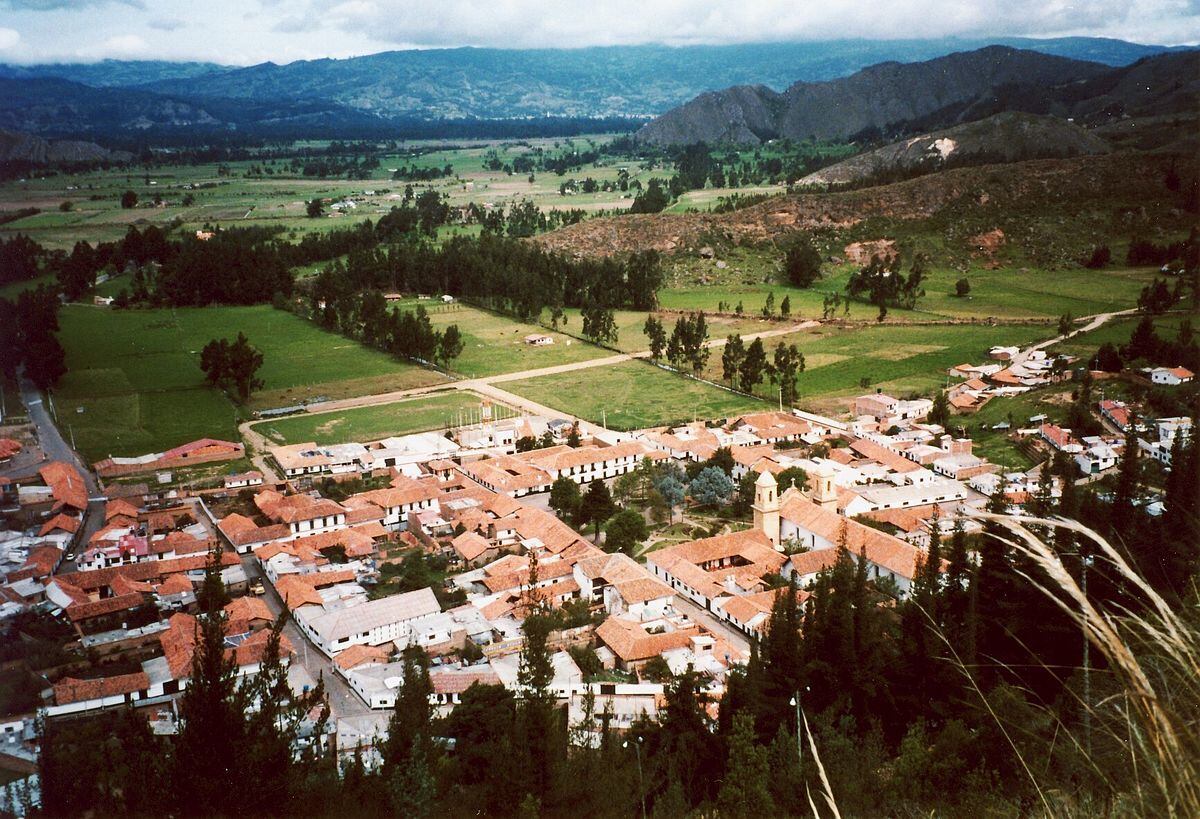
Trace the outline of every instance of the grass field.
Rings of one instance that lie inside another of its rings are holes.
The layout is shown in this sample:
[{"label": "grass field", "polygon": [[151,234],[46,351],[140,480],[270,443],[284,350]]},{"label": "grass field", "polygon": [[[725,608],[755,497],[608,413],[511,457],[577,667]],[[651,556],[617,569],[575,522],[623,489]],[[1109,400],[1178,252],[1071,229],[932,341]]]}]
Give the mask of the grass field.
[{"label": "grass field", "polygon": [[[255,430],[279,444],[301,443],[310,441],[320,444],[370,441],[392,436],[447,428],[457,424],[458,412],[478,410],[481,397],[469,392],[452,391],[377,406],[357,408],[335,413],[303,414],[256,424]],[[494,407],[495,417],[508,417],[504,407]]]},{"label": "grass field", "polygon": [[[764,340],[769,356],[779,343],[795,344],[806,358],[806,369],[797,379],[799,402],[804,407],[831,411],[843,409],[848,398],[878,388],[899,396],[915,393],[929,394],[946,383],[946,371],[958,363],[983,361],[989,347],[998,344],[1023,344],[1052,334],[1052,328],[1035,326],[937,325],[845,327],[824,326]],[[705,376],[715,381],[721,381],[720,351],[714,351],[709,360]],[[774,396],[777,387],[767,382],[758,386],[757,392],[770,400]]]},{"label": "grass field", "polygon": [[[1142,287],[1151,282],[1156,271],[1148,268],[1115,268],[1098,271],[1076,268],[1048,270],[1026,267],[987,268],[976,266],[964,271],[937,267],[928,272],[924,285],[925,294],[912,311],[889,307],[891,318],[1047,318],[1069,313],[1077,317],[1135,306]],[[659,295],[663,308],[716,310],[721,301],[735,307],[741,301],[746,315],[758,315],[769,293],[774,293],[776,312],[785,296],[789,298],[792,317],[820,318],[826,294],[843,293],[855,265],[826,265],[823,277],[807,290],[780,284],[782,251],[768,247],[737,247],[719,249],[716,260],[684,255],[671,260],[671,285]],[[854,319],[873,319],[878,309],[869,304],[854,302],[845,316]],[[971,285],[968,298],[955,296],[955,283],[965,277]],[[726,268],[716,268],[717,260],[726,263]]]},{"label": "grass field", "polygon": [[[641,352],[649,349],[649,342],[643,330],[648,313],[623,310],[614,311],[614,322],[618,331],[618,339],[612,346],[623,352]],[[732,333],[747,334],[769,330],[784,326],[751,316],[738,317],[706,316],[710,339],[723,338]],[[582,321],[579,309],[569,308],[564,311],[567,318],[566,329],[573,333],[581,333]],[[662,315],[661,319],[669,336],[676,319],[674,315]],[[543,320],[549,321],[549,312],[543,313]],[[659,295],[668,296],[666,290]]]},{"label": "grass field", "polygon": [[504,389],[537,402],[596,423],[604,422],[612,429],[628,430],[696,419],[716,419],[746,411],[760,410],[767,406],[764,402],[676,374],[643,362],[629,361],[617,365],[504,383]]},{"label": "grass field", "polygon": [[221,393],[206,386],[198,364],[199,350],[214,337],[233,337],[242,330],[264,354],[263,389],[252,396],[251,407],[279,406],[320,397],[335,398],[421,386],[443,380],[436,373],[401,362],[321,329],[293,315],[266,306],[118,311],[72,304],[62,310],[60,339],[66,349],[69,371],[55,390],[60,422],[89,459],[110,455],[133,455],[172,447],[201,436],[236,438],[237,409]]},{"label": "grass field", "polygon": [[[464,349],[451,366],[454,371],[468,377],[484,377],[583,361],[611,355],[609,351],[559,333],[551,332],[542,327],[524,323],[509,317],[461,304],[431,307],[429,303],[413,301],[400,303],[400,309],[414,309],[417,304],[424,303],[430,312],[430,320],[435,330],[443,330],[450,325],[457,325],[463,335]],[[524,339],[528,334],[550,335],[555,339],[552,345],[536,346],[525,343]]]}]

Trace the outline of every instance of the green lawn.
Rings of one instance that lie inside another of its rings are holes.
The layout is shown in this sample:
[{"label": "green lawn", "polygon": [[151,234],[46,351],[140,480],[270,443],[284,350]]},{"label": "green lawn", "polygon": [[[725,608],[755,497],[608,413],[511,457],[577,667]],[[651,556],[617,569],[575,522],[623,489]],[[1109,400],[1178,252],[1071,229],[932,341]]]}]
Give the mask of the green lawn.
[{"label": "green lawn", "polygon": [[[391,436],[446,428],[458,424],[458,413],[478,410],[481,400],[479,396],[468,392],[451,391],[377,406],[357,408],[335,413],[304,414],[258,423],[254,429],[281,445],[311,441],[319,444],[372,441]],[[495,417],[506,417],[512,414],[503,407],[494,407]]]},{"label": "green lawn", "polygon": [[747,411],[761,410],[768,406],[764,402],[669,372],[644,362],[630,361],[616,365],[505,383],[503,389],[575,416],[597,423],[605,421],[610,428],[628,430],[699,419],[717,419]]},{"label": "green lawn", "polygon": [[[947,383],[946,371],[958,363],[983,361],[989,348],[994,345],[1023,344],[1049,336],[1053,329],[1044,326],[926,325],[886,325],[848,328],[824,326],[764,340],[769,357],[778,343],[796,344],[806,358],[806,370],[798,377],[799,406],[832,411],[843,408],[848,398],[880,388],[898,396],[914,393],[929,394]],[[713,351],[705,375],[715,381],[721,380],[720,351]],[[766,381],[755,390],[768,399],[774,396],[776,387]]]},{"label": "green lawn", "polygon": [[67,351],[69,369],[54,393],[61,423],[89,460],[112,455],[133,455],[165,449],[202,436],[235,438],[238,411],[221,393],[206,386],[198,364],[199,350],[214,337],[234,338],[240,330],[264,353],[263,389],[252,396],[251,407],[280,406],[320,397],[335,398],[407,388],[442,381],[436,373],[397,361],[270,306],[140,310],[121,311],[72,304],[60,312],[60,339]]}]

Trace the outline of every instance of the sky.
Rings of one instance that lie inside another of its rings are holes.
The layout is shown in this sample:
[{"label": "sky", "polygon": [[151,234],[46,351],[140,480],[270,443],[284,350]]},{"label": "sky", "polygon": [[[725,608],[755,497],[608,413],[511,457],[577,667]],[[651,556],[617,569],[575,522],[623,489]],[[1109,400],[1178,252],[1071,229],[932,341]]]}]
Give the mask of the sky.
[{"label": "sky", "polygon": [[91,62],[105,58],[199,60],[235,65],[355,56],[393,49],[469,46],[524,48],[662,43],[672,45],[824,40],[836,38],[892,39],[952,36],[1104,36],[1145,43],[1172,45],[1200,43],[1200,0],[821,0],[392,0],[0,0],[0,63]]}]

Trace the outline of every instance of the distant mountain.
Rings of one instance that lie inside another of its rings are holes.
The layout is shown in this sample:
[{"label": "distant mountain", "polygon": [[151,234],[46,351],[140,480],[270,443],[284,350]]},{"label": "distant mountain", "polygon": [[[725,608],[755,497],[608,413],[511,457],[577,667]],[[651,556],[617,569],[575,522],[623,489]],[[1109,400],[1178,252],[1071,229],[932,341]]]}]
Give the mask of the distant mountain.
[{"label": "distant mountain", "polygon": [[[648,118],[685,102],[709,88],[737,87],[713,96],[715,109],[684,120],[745,122],[748,133],[770,133],[783,103],[800,93],[795,82],[815,88],[834,78],[854,90],[858,71],[873,78],[896,75],[890,86],[879,85],[880,117],[858,117],[865,124],[916,118],[969,103],[998,83],[1101,77],[1106,65],[1124,66],[1146,55],[1162,55],[1167,49],[1104,39],[1067,38],[1052,40],[1003,40],[1035,49],[1001,61],[1009,67],[967,66],[965,79],[949,74],[958,68],[903,70],[951,52],[984,44],[973,40],[846,41],[689,47],[644,46],[573,49],[514,50],[465,48],[390,52],[342,60],[319,60],[236,68],[190,63],[107,61],[91,65],[0,66],[0,126],[52,136],[93,136],[217,131],[267,137],[310,136],[482,136],[476,121],[491,121],[489,136],[526,136],[537,133],[578,133],[582,129],[629,127],[628,117]],[[559,123],[541,131],[528,123],[545,117],[570,118],[624,117],[625,121]],[[816,106],[831,115],[839,135],[853,118],[837,99]],[[693,133],[692,123],[682,125],[672,139]],[[1069,60],[1082,54],[1095,62]]]},{"label": "distant mountain", "polygon": [[140,133],[149,135],[186,129],[192,135],[248,129],[260,134],[303,133],[305,129],[342,127],[348,129],[379,128],[384,124],[373,116],[322,100],[289,100],[267,101],[196,98],[157,94],[133,88],[96,88],[56,78],[0,79],[0,127],[46,135],[94,135],[107,137]]},{"label": "distant mountain", "polygon": [[519,50],[466,48],[398,51],[340,60],[328,59],[256,66],[159,78],[144,85],[145,90],[188,96],[209,96],[263,100],[294,98],[324,99],[381,116],[429,118],[498,118],[554,116],[653,116],[708,90],[735,85],[763,85],[781,90],[798,80],[819,81],[846,76],[860,69],[886,61],[915,62],[996,43],[1112,65],[1125,65],[1143,57],[1164,52],[1164,48],[1096,38],[967,40],[947,39],[880,41],[851,40],[799,43],[671,47],[657,45],[560,49]]},{"label": "distant mountain", "polygon": [[132,155],[124,152],[108,150],[92,142],[69,140],[61,140],[51,141],[29,134],[0,129],[0,163],[14,162],[38,165],[56,163],[91,162],[108,160],[123,161],[130,159]]},{"label": "distant mountain", "polygon": [[1094,125],[1119,117],[1170,114],[1196,115],[1200,82],[1200,51],[1187,51],[1147,57],[1130,66],[1111,68],[1103,65],[993,45],[976,51],[959,53],[919,63],[887,63],[867,68],[849,77],[821,83],[797,82],[781,94],[764,87],[736,87],[703,95],[651,121],[635,135],[648,144],[682,144],[696,141],[752,144],[776,137],[837,139],[918,133],[984,118],[1008,110],[1079,118]]},{"label": "distant mountain", "polygon": [[107,59],[96,63],[44,64],[26,66],[0,65],[0,77],[21,79],[55,77],[97,87],[131,86],[160,81],[192,77],[225,69],[219,64],[202,62],[136,61],[126,61]]},{"label": "distant mountain", "polygon": [[1060,118],[1016,112],[1004,112],[973,122],[903,140],[850,158],[800,179],[800,185],[846,185],[868,181],[893,181],[953,167],[1037,159],[1060,158],[1107,153],[1111,149],[1106,141],[1081,127]]},{"label": "distant mountain", "polygon": [[844,140],[862,132],[920,118],[978,98],[1000,85],[1013,84],[1049,86],[1098,78],[1111,70],[1104,65],[1000,46],[991,46],[974,51],[957,53],[923,62],[903,64],[892,62],[875,65],[844,78],[820,83],[797,82],[781,94],[763,86],[733,88],[707,93],[645,125],[636,135],[640,141],[655,144],[680,144],[694,141],[752,143],[778,137],[834,139]]}]

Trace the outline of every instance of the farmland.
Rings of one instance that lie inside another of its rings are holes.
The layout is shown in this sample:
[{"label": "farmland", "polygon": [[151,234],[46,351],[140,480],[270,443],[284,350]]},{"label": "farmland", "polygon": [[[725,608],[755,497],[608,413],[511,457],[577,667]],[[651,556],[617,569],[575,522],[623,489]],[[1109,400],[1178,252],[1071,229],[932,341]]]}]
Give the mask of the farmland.
[{"label": "farmland", "polygon": [[[349,441],[361,442],[424,431],[445,429],[458,423],[459,413],[477,410],[481,400],[479,396],[468,392],[451,391],[382,405],[357,408],[333,413],[302,414],[258,423],[255,430],[278,444],[291,444],[311,441],[321,445]],[[507,414],[504,407],[495,407],[495,417],[503,417]]]},{"label": "farmland", "polygon": [[612,429],[626,430],[696,419],[723,418],[732,414],[762,409],[768,405],[762,401],[673,373],[644,362],[628,361],[607,367],[590,369],[583,374],[565,373],[505,383],[503,388],[518,395],[596,423],[604,422]]},{"label": "farmland", "polygon": [[201,436],[235,438],[238,409],[221,393],[206,386],[198,362],[199,349],[211,338],[234,337],[242,330],[263,353],[263,389],[252,396],[252,407],[278,406],[319,397],[335,398],[426,385],[443,380],[436,373],[406,364],[320,329],[298,317],[265,306],[115,311],[73,304],[62,310],[60,339],[67,352],[68,371],[54,392],[62,425],[68,426],[85,458],[136,454],[168,448]]}]

